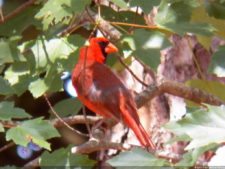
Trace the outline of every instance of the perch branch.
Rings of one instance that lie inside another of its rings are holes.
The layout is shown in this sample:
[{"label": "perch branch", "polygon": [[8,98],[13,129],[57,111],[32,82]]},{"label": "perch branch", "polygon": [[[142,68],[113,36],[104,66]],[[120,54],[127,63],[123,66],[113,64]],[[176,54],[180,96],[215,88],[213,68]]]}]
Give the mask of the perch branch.
[{"label": "perch branch", "polygon": [[90,154],[90,153],[102,150],[114,149],[121,150],[129,150],[131,148],[130,145],[127,145],[120,143],[109,142],[104,140],[93,140],[93,139],[83,144],[72,148],[71,151],[73,154],[77,153],[86,154]]}]

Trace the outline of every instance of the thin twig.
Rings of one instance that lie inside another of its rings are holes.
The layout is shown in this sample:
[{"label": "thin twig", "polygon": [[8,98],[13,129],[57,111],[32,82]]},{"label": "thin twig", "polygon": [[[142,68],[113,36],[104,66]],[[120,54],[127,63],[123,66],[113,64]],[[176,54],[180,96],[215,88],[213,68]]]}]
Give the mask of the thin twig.
[{"label": "thin twig", "polygon": [[138,78],[130,68],[125,64],[121,58],[121,57],[116,55],[116,56],[120,62],[129,72],[137,81],[146,87],[150,86]]},{"label": "thin twig", "polygon": [[131,27],[140,28],[153,29],[153,30],[156,29],[161,29],[156,25],[142,25],[131,23],[117,22],[113,22],[107,21],[111,24],[114,25],[127,26]]},{"label": "thin twig", "polygon": [[156,79],[155,78],[155,74],[153,70],[148,66],[144,63],[142,63],[144,62],[137,57],[135,56],[131,56],[144,68],[144,72],[147,72],[151,75],[152,79],[153,77],[155,81]]},{"label": "thin twig", "polygon": [[4,17],[4,20],[0,20],[0,24],[4,23],[5,22],[14,17],[26,9],[30,6],[34,4],[36,0],[30,0],[24,3],[13,11]]},{"label": "thin twig", "polygon": [[85,123],[83,124],[85,124],[89,134],[89,137],[92,137],[91,128],[90,127],[90,123],[87,122],[87,116],[85,107],[83,104],[82,108],[82,112],[84,116],[85,122],[84,120]]},{"label": "thin twig", "polygon": [[75,132],[75,133],[83,136],[88,136],[76,130],[66,123],[57,113],[53,108],[51,104],[46,95],[45,93],[44,96],[44,97],[47,103],[50,108],[51,111],[61,122],[63,124],[72,131]]}]

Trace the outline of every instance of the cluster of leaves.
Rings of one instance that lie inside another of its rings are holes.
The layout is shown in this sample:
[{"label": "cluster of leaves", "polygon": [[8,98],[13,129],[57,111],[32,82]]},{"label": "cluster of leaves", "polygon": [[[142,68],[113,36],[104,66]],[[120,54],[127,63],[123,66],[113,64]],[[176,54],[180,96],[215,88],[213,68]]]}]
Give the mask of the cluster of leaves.
[{"label": "cluster of leaves", "polygon": [[[79,48],[85,44],[85,38],[80,32],[75,30],[72,35],[61,37],[59,34],[72,24],[80,17],[87,7],[96,12],[99,6],[93,4],[92,0],[71,0],[37,0],[30,6],[15,16],[5,21],[0,23],[0,100],[0,132],[5,133],[5,137],[7,141],[11,140],[16,144],[26,147],[31,141],[41,147],[47,150],[51,150],[51,146],[47,140],[51,138],[60,136],[57,130],[52,126],[50,122],[42,117],[35,118],[31,112],[27,112],[23,109],[15,106],[15,97],[19,97],[29,90],[34,98],[38,98],[47,92],[51,93],[61,91],[62,89],[62,82],[60,78],[62,71],[71,71],[76,62]],[[190,0],[186,1],[180,0],[130,0],[129,3],[125,0],[109,0],[114,4],[123,10],[116,11],[108,6],[101,5],[101,17],[109,21],[128,23],[142,24],[144,28],[134,29],[132,34],[128,34],[130,28],[126,27],[117,26],[122,35],[119,46],[125,54],[137,56],[145,63],[155,70],[158,66],[160,62],[160,50],[170,45],[168,38],[171,34],[176,33],[182,35],[188,32],[196,34],[199,40],[204,46],[208,48],[213,34],[225,39],[224,29],[225,25],[224,19],[225,2],[221,0],[216,1],[200,0],[202,1]],[[220,143],[225,141],[224,128],[225,121],[224,108],[209,107],[208,111],[204,110],[190,111],[186,117],[179,121],[167,124],[166,128],[172,131],[178,136],[178,140],[189,140],[190,144],[186,147],[187,151],[183,160],[176,165],[194,165],[199,156],[204,152],[215,147],[214,143]],[[167,166],[171,164],[168,161],[160,159],[140,149],[135,149],[130,152],[124,152],[113,158],[108,161],[112,166],[127,166],[131,165],[142,166]],[[44,152],[41,157],[41,165],[63,165],[72,166],[76,165],[80,166],[85,165],[92,166],[96,163],[87,156],[81,155],[72,156],[69,148],[57,150],[52,153]],[[220,47],[217,52],[211,64],[210,71],[216,73],[221,76],[224,76],[224,47]],[[55,106],[56,112],[61,112],[65,115],[78,112],[79,103],[75,103],[69,99],[62,101]],[[135,13],[132,9],[137,6],[147,15],[154,7],[158,7],[158,11],[154,19],[155,29],[146,29],[143,15]],[[4,15],[11,14],[24,1],[6,1],[2,6]],[[90,21],[87,23],[79,23],[78,28],[86,34],[94,28],[95,24]],[[19,122],[7,129],[7,124],[16,120]],[[216,94],[221,96],[221,92]]]}]

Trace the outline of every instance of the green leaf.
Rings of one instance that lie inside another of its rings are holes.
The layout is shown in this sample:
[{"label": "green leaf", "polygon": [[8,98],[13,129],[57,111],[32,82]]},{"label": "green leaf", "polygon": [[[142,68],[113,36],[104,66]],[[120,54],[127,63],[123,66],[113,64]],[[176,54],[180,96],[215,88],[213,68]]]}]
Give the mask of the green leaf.
[{"label": "green leaf", "polygon": [[134,166],[136,166],[136,168],[140,168],[142,166],[143,168],[143,166],[147,167],[152,166],[164,166],[168,164],[168,163],[166,160],[155,157],[151,154],[139,148],[133,148],[132,150],[127,152],[123,152],[107,161],[108,163],[114,167],[119,168],[124,168],[125,166],[135,168]]},{"label": "green leaf", "polygon": [[161,1],[161,3],[159,7],[158,12],[154,20],[159,27],[168,31],[181,34],[182,35],[188,32],[204,35],[208,36],[212,34],[215,30],[215,28],[206,22],[206,23],[201,22],[195,23],[190,22],[190,21],[192,14],[193,9],[199,6],[198,2],[194,0],[185,1],[179,0],[174,1],[168,0],[163,0],[165,1]]},{"label": "green leaf", "polygon": [[0,85],[1,83],[0,88],[0,95],[10,95],[14,93],[14,90],[13,90],[8,82],[9,81],[7,81],[0,76]]},{"label": "green leaf", "polygon": [[213,32],[217,30],[214,27],[207,23],[195,23],[183,22],[181,23],[168,23],[161,26],[160,27],[173,32],[176,33],[180,34],[181,35],[185,34],[186,32],[193,33],[201,35],[209,36],[212,35]]},{"label": "green leaf", "polygon": [[[184,154],[183,153],[182,158],[177,164],[176,162],[176,166],[190,166],[194,166],[199,158],[203,153],[216,147],[218,146],[215,144],[209,144],[211,145],[201,147],[194,149],[190,150]],[[190,167],[186,167],[188,168]]]},{"label": "green leaf", "polygon": [[82,0],[82,4],[80,1],[81,0],[56,0],[58,1],[52,0],[48,0],[44,5],[42,9],[36,14],[35,18],[39,19],[43,19],[43,28],[44,30],[48,29],[49,25],[52,24],[56,24],[60,22],[65,23],[63,24],[68,24],[74,14],[75,15],[81,13],[85,8],[85,6],[91,3],[91,0]]},{"label": "green leaf", "polygon": [[225,75],[225,63],[224,59],[225,53],[225,46],[220,46],[218,50],[214,53],[212,57],[212,61],[210,63],[209,70],[211,73],[215,73],[216,74],[220,77],[224,77]]},{"label": "green leaf", "polygon": [[52,64],[58,59],[60,59],[67,58],[69,54],[70,54],[78,48],[74,46],[73,45],[68,43],[66,38],[60,38],[62,39],[56,38],[48,41],[46,40],[37,40],[35,44],[31,49],[34,54],[35,58],[36,68],[46,68],[47,65],[51,65]]},{"label": "green leaf", "polygon": [[27,146],[27,144],[31,141],[39,146],[47,149],[50,150],[50,145],[46,140],[51,138],[60,136],[57,130],[47,121],[46,120],[42,120],[42,118],[38,118],[34,119],[25,121],[19,125],[15,127],[8,130],[6,134],[6,139],[7,141],[12,140],[17,144],[21,145],[25,147]]},{"label": "green leaf", "polygon": [[62,148],[53,152],[54,153],[45,152],[41,155],[41,159],[40,163],[41,167],[51,166],[60,167],[69,168],[80,167],[91,168],[95,165],[96,161],[89,159],[87,155],[73,154],[71,154],[71,147],[65,148],[67,149]]},{"label": "green leaf", "polygon": [[1,24],[0,29],[0,36],[4,36],[2,37],[13,35],[18,35],[22,33],[26,28],[32,25],[38,25],[38,22],[34,19],[34,15],[39,11],[39,6],[35,5],[34,5],[19,13],[15,16],[17,17],[13,17],[8,20],[3,23],[5,24]]},{"label": "green leaf", "polygon": [[144,13],[148,14],[152,9],[154,6],[158,6],[160,2],[159,0],[131,0],[130,2],[130,6],[133,7],[133,6],[137,6],[141,7],[141,8],[144,12]]},{"label": "green leaf", "polygon": [[[53,19],[56,25],[58,23],[63,19],[68,16],[72,17],[70,11],[69,11],[62,6],[66,4],[65,3],[69,1],[67,0],[64,2],[65,0],[56,0],[58,1],[52,0],[48,0],[41,9],[35,16],[35,18],[39,19],[43,19],[43,29],[46,30],[49,26],[49,25],[53,23]],[[64,23],[68,23],[70,21],[67,19],[65,19]]]},{"label": "green leaf", "polygon": [[11,85],[13,85],[19,82],[19,76],[24,75],[30,74],[29,73],[29,67],[27,63],[28,62],[14,62],[5,72],[5,79],[7,79]]},{"label": "green leaf", "polygon": [[24,92],[28,90],[28,86],[29,86],[31,82],[32,82],[37,78],[30,76],[32,75],[25,74],[27,75],[24,75],[18,76],[18,83],[15,83],[12,87],[17,95],[18,96],[22,95]]},{"label": "green leaf", "polygon": [[66,71],[64,70],[71,71],[74,67],[75,63],[77,63],[78,58],[79,54],[79,50],[78,49],[83,46],[84,46],[87,39],[86,39],[83,37],[79,35],[72,35],[68,37],[66,43],[67,41],[68,46],[71,46],[73,48],[73,52],[66,58],[61,59],[61,64],[63,64],[59,66],[62,66],[63,70]]},{"label": "green leaf", "polygon": [[0,57],[0,65],[4,64],[5,63],[9,63],[13,61],[12,53],[11,52],[8,42],[1,40],[0,41],[0,52],[1,50]]},{"label": "green leaf", "polygon": [[5,131],[3,126],[0,122],[0,132],[4,132]]},{"label": "green leaf", "polygon": [[[61,72],[64,70],[71,70],[76,62],[77,57],[74,57],[74,55],[78,55],[77,51],[78,47],[82,46],[83,45],[85,40],[80,36],[74,35],[76,36],[71,36],[68,38],[57,38],[47,41],[43,39],[39,40],[37,40],[36,44],[31,47],[32,52],[33,50],[34,58],[35,58],[32,64],[37,69],[39,70],[38,74],[43,73],[45,73],[43,79],[36,79],[38,80],[32,82],[29,86],[29,89],[35,98],[40,96],[48,90],[48,91],[53,92],[61,90],[62,82],[60,78]],[[26,44],[24,44],[23,48],[21,45],[21,50],[25,50],[26,48]]]},{"label": "green leaf", "polygon": [[84,11],[86,6],[89,6],[87,5],[91,4],[91,0],[82,0],[82,3],[80,3],[80,0],[62,0],[65,4],[65,6],[67,6],[73,15],[75,14],[76,15]]},{"label": "green leaf", "polygon": [[31,116],[29,114],[22,109],[20,108],[16,108],[14,107],[14,103],[12,102],[8,102],[4,101],[0,103],[0,119],[4,121],[8,121],[17,118],[15,119],[30,118]]},{"label": "green leaf", "polygon": [[79,110],[80,110],[82,106],[81,102],[77,99],[73,98],[68,98],[70,99],[66,99],[61,101],[54,106],[54,110],[60,114],[60,116],[64,116],[64,117],[72,114],[73,115],[77,114]]},{"label": "green leaf", "polygon": [[166,37],[161,33],[160,32],[152,31],[148,31],[140,29],[137,29],[132,36],[133,37],[129,37],[125,36],[123,40],[125,43],[129,43],[130,46],[132,50],[134,50],[133,54],[142,60],[152,68],[156,70],[160,62],[160,50],[166,47],[170,44]]},{"label": "green leaf", "polygon": [[162,0],[159,6],[158,12],[155,19],[156,23],[160,25],[164,25],[166,23],[184,22],[188,22],[191,18],[191,14],[193,9],[199,5],[197,1],[193,0],[186,1],[180,0]]},{"label": "green leaf", "polygon": [[18,48],[17,49],[18,41],[22,39],[21,38],[20,36],[12,36],[10,37],[6,40],[0,39],[0,52],[1,50],[0,57],[0,65],[8,63],[12,63],[14,61],[23,61],[25,60],[23,56],[23,55],[20,54]]},{"label": "green leaf", "polygon": [[121,8],[127,8],[128,7],[126,2],[123,0],[109,0],[112,2],[116,5]]},{"label": "green leaf", "polygon": [[214,94],[212,95],[216,96],[222,100],[225,101],[225,93],[220,91],[225,91],[225,86],[224,84],[217,81],[211,81],[196,79],[194,80],[190,80],[186,82],[186,84],[192,87],[200,89],[207,92],[207,93]]},{"label": "green leaf", "polygon": [[53,92],[58,91],[60,90],[63,82],[62,81],[60,78],[61,74],[60,73],[57,69],[58,67],[57,63],[54,63],[47,71],[47,73],[44,80],[46,86],[48,86],[49,91]]},{"label": "green leaf", "polygon": [[43,79],[38,79],[30,83],[29,87],[29,91],[32,93],[33,97],[37,98],[43,95],[48,89],[48,87]]},{"label": "green leaf", "polygon": [[204,1],[205,7],[206,8],[209,15],[210,16],[212,16],[219,19],[225,19],[225,4],[224,2],[214,1]]},{"label": "green leaf", "polygon": [[[124,10],[120,11],[116,11],[109,7],[103,6],[101,8],[102,14],[101,12],[102,17],[106,20],[118,22],[118,21],[126,23],[133,23],[134,21],[134,17],[135,19],[135,24],[145,25],[145,21],[143,17],[144,16],[138,15],[135,13],[136,12]],[[121,28],[124,29],[128,31],[129,31],[130,26],[125,27]],[[118,27],[120,28],[119,25]]]},{"label": "green leaf", "polygon": [[223,142],[225,142],[225,125],[224,127],[225,121],[225,111],[224,106],[218,107],[209,106],[207,110],[199,110],[188,114],[182,119],[176,122],[170,122],[165,125],[165,128],[169,130],[179,136],[179,135],[186,134],[192,139],[191,141],[186,148],[188,150],[198,148],[200,147],[209,145],[213,143],[217,143],[219,144]]}]

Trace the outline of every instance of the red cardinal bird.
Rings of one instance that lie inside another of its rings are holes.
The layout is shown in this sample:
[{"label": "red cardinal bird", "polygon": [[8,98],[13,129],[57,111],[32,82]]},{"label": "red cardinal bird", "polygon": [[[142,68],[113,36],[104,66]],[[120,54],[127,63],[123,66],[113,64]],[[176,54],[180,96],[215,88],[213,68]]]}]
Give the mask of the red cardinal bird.
[{"label": "red cardinal bird", "polygon": [[124,85],[120,79],[111,71],[111,69],[104,64],[106,60],[107,54],[113,53],[119,51],[108,39],[101,37],[95,38],[90,38],[90,45],[81,48],[79,57],[78,62],[75,67],[72,74],[72,82],[77,92],[79,100],[87,107],[94,112],[104,117],[108,118],[112,118],[119,122],[122,120],[128,127],[132,129],[142,146],[147,147],[154,149],[154,146],[150,139],[150,138],[140,122],[135,102],[130,92]]}]

